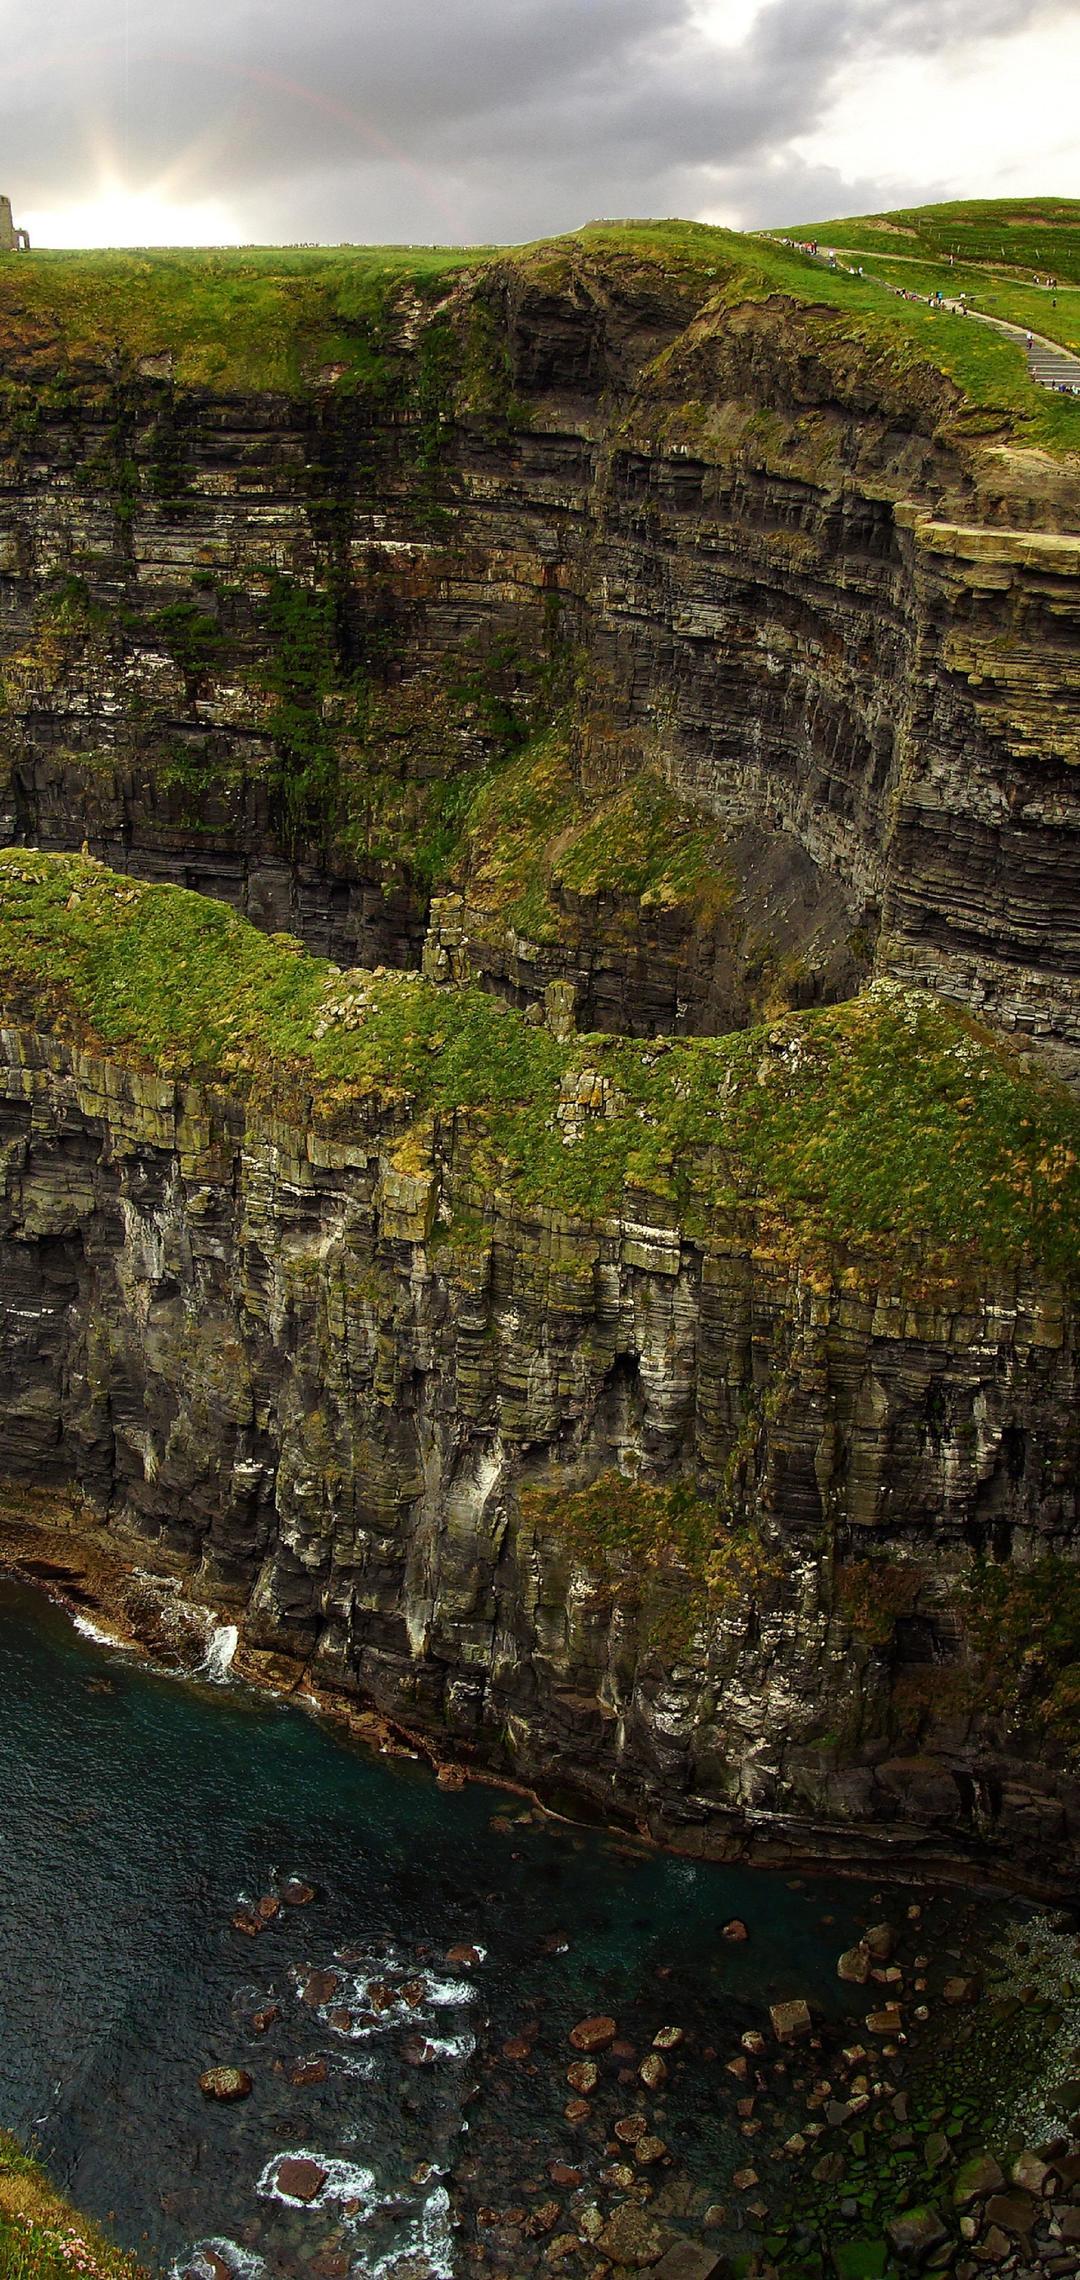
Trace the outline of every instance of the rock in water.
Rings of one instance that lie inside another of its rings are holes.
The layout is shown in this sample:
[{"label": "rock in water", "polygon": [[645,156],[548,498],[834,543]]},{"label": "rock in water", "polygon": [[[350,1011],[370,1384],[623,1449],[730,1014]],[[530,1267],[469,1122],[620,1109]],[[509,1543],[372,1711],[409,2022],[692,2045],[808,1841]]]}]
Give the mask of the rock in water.
[{"label": "rock in water", "polygon": [[667,2249],[655,2271],[656,2280],[721,2280],[727,2268],[715,2250],[690,2240],[678,2239]]},{"label": "rock in water", "polygon": [[796,1999],[771,2006],[770,2017],[774,2032],[778,2040],[787,2043],[794,2042],[810,2035],[813,2030],[813,2022],[808,2005],[803,1999]]},{"label": "rock in water", "polygon": [[626,2205],[616,2210],[600,2234],[596,2245],[615,2265],[637,2269],[645,2269],[657,2265],[664,2251],[664,2237],[656,2223],[642,2210],[632,2205]]},{"label": "rock in water", "polygon": [[289,1878],[280,1887],[280,1898],[286,1905],[297,1908],[311,1905],[317,1897],[315,1888],[309,1883],[297,1878]]},{"label": "rock in water", "polygon": [[309,2157],[287,2156],[278,2165],[275,2180],[277,2190],[291,2199],[309,2204],[315,2200],[327,2179],[328,2171]]},{"label": "rock in water", "polygon": [[837,1972],[840,1979],[849,1983],[861,1985],[866,1983],[869,1978],[871,1967],[871,1958],[868,1949],[860,1943],[843,1953],[838,1960]]},{"label": "rock in water", "polygon": [[582,2020],[571,2030],[569,2039],[574,2048],[586,2054],[592,2054],[606,2050],[615,2040],[617,2032],[616,2022],[608,2016],[599,2015]]},{"label": "rock in water", "polygon": [[942,2247],[949,2237],[947,2229],[936,2210],[924,2205],[907,2211],[890,2222],[887,2228],[889,2240],[902,2263],[918,2267],[924,2264],[937,2248]]},{"label": "rock in water", "polygon": [[218,2102],[229,2103],[245,2099],[251,2095],[254,2087],[252,2077],[242,2068],[230,2066],[219,2066],[204,2070],[199,2079],[199,2087],[205,2097]]}]

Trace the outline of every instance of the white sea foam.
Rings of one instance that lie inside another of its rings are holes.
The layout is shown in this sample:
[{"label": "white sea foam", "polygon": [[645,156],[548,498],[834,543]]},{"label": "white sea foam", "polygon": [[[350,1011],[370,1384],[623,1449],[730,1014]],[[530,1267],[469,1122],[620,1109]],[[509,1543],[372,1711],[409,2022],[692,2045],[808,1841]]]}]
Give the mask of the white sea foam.
[{"label": "white sea foam", "polygon": [[79,1634],[93,1643],[98,1645],[114,1649],[126,1643],[115,1635],[97,1624],[85,1614],[75,1613],[72,1617],[74,1627]]},{"label": "white sea foam", "polygon": [[426,2280],[455,2280],[449,2196],[444,2187],[438,2186],[430,2193],[417,2220],[391,2250],[373,2263],[360,2263],[353,2266],[355,2280],[395,2280],[397,2275],[411,2266],[424,2272]]},{"label": "white sea foam", "polygon": [[428,2035],[422,2037],[429,2062],[434,2063],[440,2060],[451,2061],[466,2061],[476,2050],[476,2037],[467,2031],[455,2036],[440,2037]]},{"label": "white sea foam", "polygon": [[350,2079],[369,2081],[376,2078],[379,2072],[378,2060],[373,2056],[367,2054],[352,2058],[340,2058],[338,2062],[341,2072]]},{"label": "white sea foam", "polygon": [[212,1683],[226,1683],[239,1644],[239,1631],[235,1624],[217,1626],[213,1631],[204,1661],[199,1667],[198,1675],[207,1677]]},{"label": "white sea foam", "polygon": [[214,2280],[214,2268],[208,2259],[208,2251],[226,2264],[236,2280],[261,2280],[267,2269],[262,2258],[228,2239],[215,2237],[198,2243],[191,2252],[180,2257],[170,2267],[168,2280]]},{"label": "white sea foam", "polygon": [[452,2274],[452,2251],[453,2247],[449,2195],[445,2187],[441,2185],[433,2189],[424,2205],[421,2221],[424,2248],[429,2257],[448,2273]]},{"label": "white sea foam", "polygon": [[[275,2153],[265,2167],[255,2185],[258,2198],[274,2201],[291,2209],[323,2209],[330,2203],[355,2201],[359,2204],[355,2221],[362,2222],[370,2215],[376,2203],[374,2174],[371,2170],[338,2158],[322,2155],[305,2147]],[[313,2162],[326,2173],[318,2194],[310,2201],[303,2201],[280,2190],[275,2182],[283,2161],[300,2160]]]},{"label": "white sea foam", "polygon": [[[406,2028],[422,2034],[432,2013],[447,2010],[467,2013],[478,1999],[475,1984],[458,1978],[433,1978],[429,1967],[414,1962],[395,1948],[367,1952],[358,1965],[353,1956],[346,1967],[336,1956],[341,1978],[326,2002],[313,2007],[326,2030],[344,2042],[361,2043],[397,2034]],[[403,1987],[411,1981],[423,1982],[423,1999],[412,2004],[404,2000]],[[375,1987],[384,1988],[391,1999],[380,2009],[370,2007],[370,1991]],[[309,1967],[293,1966],[290,1975],[298,1991],[302,1993]],[[446,2055],[443,2042],[436,2036],[432,2046],[439,2056]],[[338,2013],[352,2014],[344,2025]]]},{"label": "white sea foam", "polygon": [[426,2000],[436,2007],[467,2006],[475,1999],[475,1990],[468,1982],[450,1980],[446,1981],[434,1981],[430,1985]]},{"label": "white sea foam", "polygon": [[71,1618],[82,1639],[93,1639],[93,1646],[116,1646],[117,1642],[109,1631],[99,1627],[101,1623],[90,1623],[89,1614],[74,1614]]}]

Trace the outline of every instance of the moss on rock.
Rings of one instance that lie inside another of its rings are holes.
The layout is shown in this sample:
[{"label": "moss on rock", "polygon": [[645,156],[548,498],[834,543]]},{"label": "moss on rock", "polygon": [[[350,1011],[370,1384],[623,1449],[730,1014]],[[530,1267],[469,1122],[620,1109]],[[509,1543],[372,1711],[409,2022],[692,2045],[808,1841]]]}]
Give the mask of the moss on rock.
[{"label": "moss on rock", "polygon": [[897,1276],[919,1291],[1029,1268],[1071,1283],[1080,1267],[1080,1109],[1067,1091],[937,999],[882,982],[854,1001],[720,1039],[634,1041],[588,1035],[561,1042],[478,989],[435,989],[411,974],[342,974],[286,936],[264,936],[224,907],[182,890],[119,878],[88,857],[0,854],[0,998],[9,1021],[33,1021],[161,1072],[219,1077],[323,1124],[346,1125],[374,1101],[394,1102],[399,1121],[465,1119],[479,1170],[530,1199],[579,1216],[615,1212],[631,1190],[680,1214],[685,1232],[719,1236],[725,1225],[751,1235],[765,1253],[863,1277]]}]

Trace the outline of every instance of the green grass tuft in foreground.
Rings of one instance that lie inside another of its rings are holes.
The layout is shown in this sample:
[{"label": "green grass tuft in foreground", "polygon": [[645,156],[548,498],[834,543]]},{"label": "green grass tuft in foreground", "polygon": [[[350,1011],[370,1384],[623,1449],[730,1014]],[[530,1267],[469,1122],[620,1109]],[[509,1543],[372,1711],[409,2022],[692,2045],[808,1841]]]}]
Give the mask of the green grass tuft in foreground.
[{"label": "green grass tuft in foreground", "polygon": [[147,2280],[142,2267],[131,2256],[111,2246],[97,2228],[79,2215],[52,2186],[39,2166],[7,2132],[0,2132],[0,2274],[3,2280],[70,2280],[77,2275],[83,2280]]},{"label": "green grass tuft in foreground", "polygon": [[[629,1210],[667,1213],[700,1239],[736,1232],[765,1255],[867,1286],[883,1278],[928,1294],[1026,1268],[1070,1284],[1080,1277],[1080,1109],[1072,1096],[941,1001],[882,982],[855,1001],[719,1039],[643,1040],[587,1035],[562,1043],[476,988],[438,989],[406,974],[341,973],[285,936],[264,936],[223,906],[173,887],[134,883],[84,858],[9,850],[0,855],[0,1008],[7,1023],[32,1023],[147,1069],[242,1085],[253,1101],[342,1131],[359,1122],[362,1103],[382,1102],[419,1137],[439,1118],[468,1129],[472,1181],[584,1218]],[[593,1106],[573,1107],[584,1076]]]}]

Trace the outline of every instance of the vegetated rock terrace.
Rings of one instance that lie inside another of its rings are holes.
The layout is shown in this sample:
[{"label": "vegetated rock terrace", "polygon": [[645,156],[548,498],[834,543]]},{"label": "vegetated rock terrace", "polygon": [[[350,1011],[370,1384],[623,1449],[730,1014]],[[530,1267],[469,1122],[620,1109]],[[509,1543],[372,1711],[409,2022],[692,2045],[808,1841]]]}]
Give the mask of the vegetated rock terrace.
[{"label": "vegetated rock terrace", "polygon": [[11,851],[0,860],[0,975],[5,1015],[4,1439],[13,1475],[80,1493],[127,1543],[155,1536],[242,1625],[248,1651],[283,1655],[531,1781],[559,1778],[696,1850],[837,1848],[1021,1864],[1050,1886],[1073,1856],[1075,1358],[1077,1110],[1070,1092],[934,998],[884,983],[850,1004],[721,1040],[557,1039],[484,993],[391,974],[347,977],[195,896],[112,876],[91,860]]},{"label": "vegetated rock terrace", "polygon": [[564,1023],[631,1033],[722,1032],[778,1010],[845,998],[874,972],[927,984],[1076,1060],[1075,647],[1080,407],[1031,388],[1017,349],[848,276],[826,278],[796,254],[701,225],[597,227],[569,240],[478,259],[407,253],[24,260],[0,277],[5,458],[0,514],[6,835],[50,846],[90,845],[116,865],[221,895],[345,963],[424,966],[431,980],[471,978],[525,1006],[557,989]]}]

